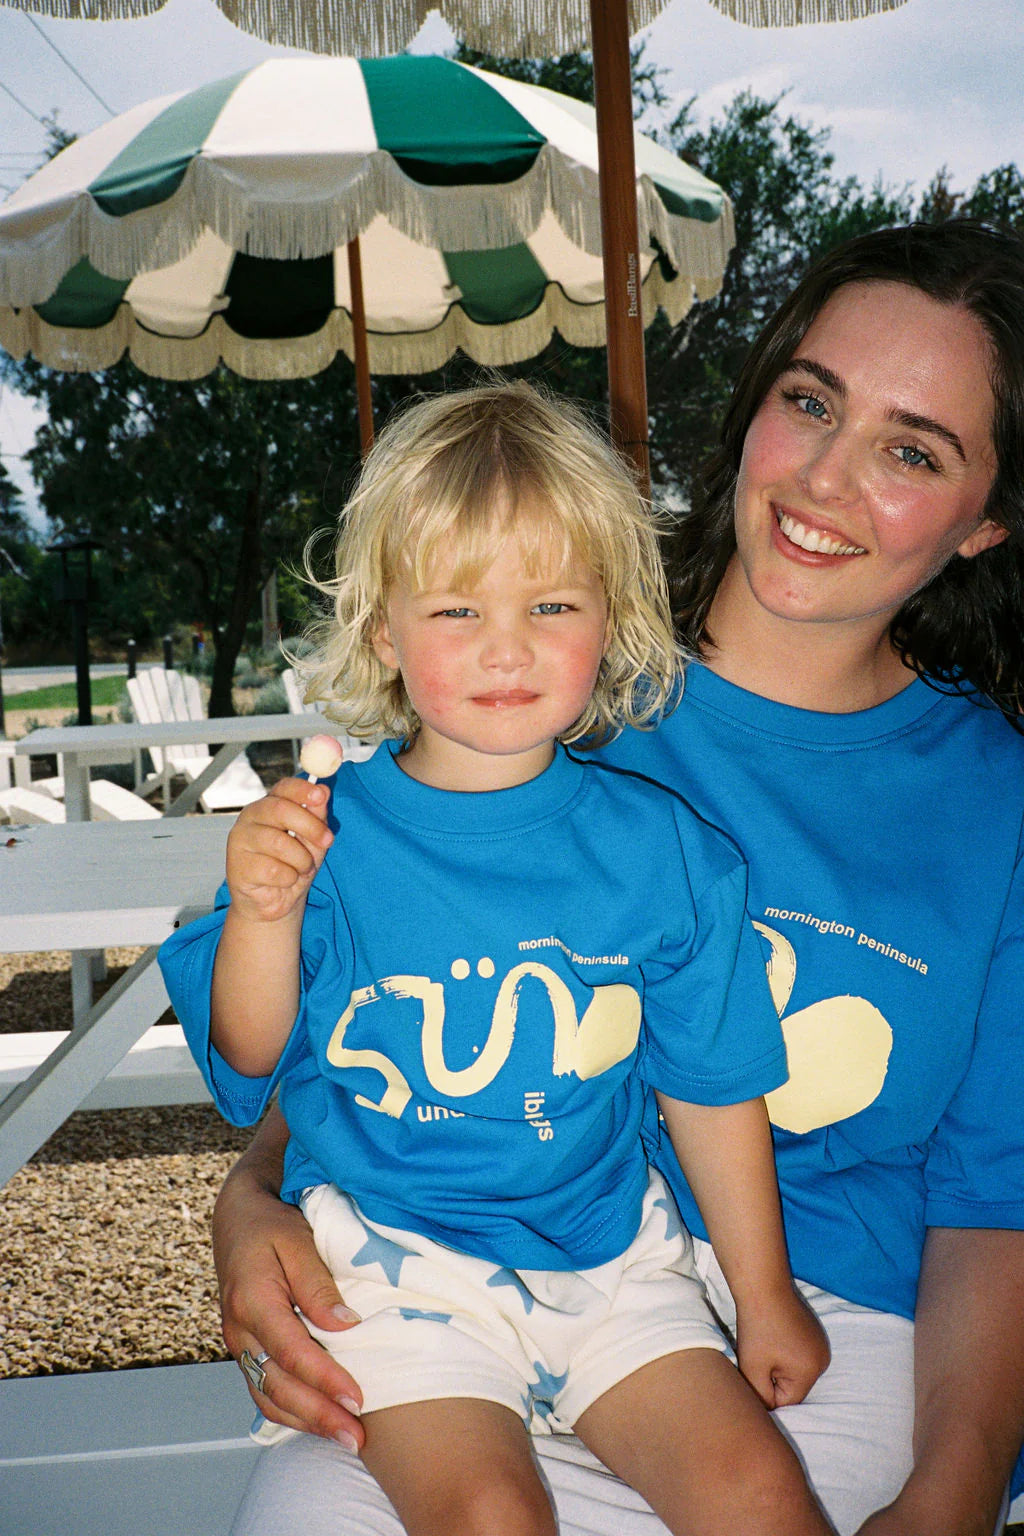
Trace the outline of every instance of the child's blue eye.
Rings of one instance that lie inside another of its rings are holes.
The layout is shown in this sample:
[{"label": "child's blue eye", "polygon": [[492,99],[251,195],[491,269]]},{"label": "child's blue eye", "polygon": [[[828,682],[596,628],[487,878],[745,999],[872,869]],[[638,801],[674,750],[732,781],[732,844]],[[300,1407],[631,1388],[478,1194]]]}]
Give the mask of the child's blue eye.
[{"label": "child's blue eye", "polygon": [[467,607],[461,607],[459,608],[453,608],[440,611],[440,616],[451,618],[464,618],[470,616],[473,611]]},{"label": "child's blue eye", "polygon": [[545,616],[557,614],[568,610],[569,605],[562,602],[544,602],[536,605],[533,611]]}]

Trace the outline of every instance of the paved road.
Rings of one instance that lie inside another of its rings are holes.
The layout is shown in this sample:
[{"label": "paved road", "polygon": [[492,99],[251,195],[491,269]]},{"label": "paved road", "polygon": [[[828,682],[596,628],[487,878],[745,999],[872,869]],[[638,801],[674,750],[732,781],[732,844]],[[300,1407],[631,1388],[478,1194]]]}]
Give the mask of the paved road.
[{"label": "paved road", "polygon": [[[75,683],[76,675],[73,665],[56,665],[35,667],[13,668],[4,667],[0,676],[0,682],[6,699],[19,693],[63,683]],[[120,675],[126,677],[127,669],[124,663],[93,664],[90,669],[91,678]],[[158,663],[139,663],[141,669]]]}]

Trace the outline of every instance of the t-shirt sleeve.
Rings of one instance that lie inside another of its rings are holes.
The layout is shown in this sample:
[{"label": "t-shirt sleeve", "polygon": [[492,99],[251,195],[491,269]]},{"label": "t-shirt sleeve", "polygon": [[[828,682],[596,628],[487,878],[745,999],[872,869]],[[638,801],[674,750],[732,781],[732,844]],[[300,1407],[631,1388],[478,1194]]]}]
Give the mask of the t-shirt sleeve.
[{"label": "t-shirt sleeve", "polygon": [[219,1112],[233,1125],[247,1126],[257,1122],[273,1092],[272,1078],[247,1078],[233,1070],[211,1044],[211,990],[214,964],[229,900],[226,884],[218,891],[214,911],[174,932],[160,948],[158,959],[174,1012],[182,1026],[186,1041]]},{"label": "t-shirt sleeve", "polygon": [[332,918],[330,900],[314,886],[309,893],[303,927],[303,949],[300,972],[300,1003],[295,1023],[273,1073],[262,1077],[247,1077],[233,1069],[211,1043],[211,993],[214,964],[229,900],[226,884],[218,891],[214,911],[176,931],[161,947],[158,958],[171,1003],[182,1026],[186,1041],[219,1112],[234,1126],[254,1125],[265,1111],[286,1071],[295,1071],[310,1053],[305,1023],[311,979],[316,975],[327,941]]},{"label": "t-shirt sleeve", "polygon": [[1019,856],[978,1015],[970,1065],[930,1141],[926,1166],[926,1223],[933,1226],[1024,1229],[1024,856]]},{"label": "t-shirt sleeve", "polygon": [[687,888],[686,876],[680,874],[680,904],[686,908],[686,921],[675,933],[667,934],[657,955],[645,966],[644,1041],[638,1070],[652,1087],[683,1101],[712,1106],[740,1102],[766,1093],[786,1082],[788,1072],[781,1028],[768,986],[764,954],[746,910],[747,867],[737,856],[726,870],[697,893]]}]

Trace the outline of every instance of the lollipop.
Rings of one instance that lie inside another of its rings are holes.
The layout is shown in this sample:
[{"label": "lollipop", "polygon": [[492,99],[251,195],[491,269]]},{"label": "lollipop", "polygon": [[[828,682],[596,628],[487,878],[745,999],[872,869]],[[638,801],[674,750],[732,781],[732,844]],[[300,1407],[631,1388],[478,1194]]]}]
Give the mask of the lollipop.
[{"label": "lollipop", "polygon": [[318,734],[308,739],[303,745],[300,756],[300,766],[307,773],[309,783],[314,784],[320,779],[333,775],[341,764],[344,754],[341,745],[337,739],[325,734]]}]

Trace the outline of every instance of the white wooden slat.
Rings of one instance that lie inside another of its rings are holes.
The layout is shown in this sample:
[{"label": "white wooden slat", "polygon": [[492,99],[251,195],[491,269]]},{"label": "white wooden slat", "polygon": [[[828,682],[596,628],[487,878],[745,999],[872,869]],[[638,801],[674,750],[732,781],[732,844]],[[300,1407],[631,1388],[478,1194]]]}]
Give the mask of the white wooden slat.
[{"label": "white wooden slat", "polygon": [[[180,1025],[153,1025],[99,1084],[88,1094],[79,1107],[85,1111],[211,1102],[210,1096],[188,1048]],[[0,1102],[29,1076],[67,1037],[67,1030],[0,1033]]]},{"label": "white wooden slat", "polygon": [[235,1361],[0,1380],[0,1529],[4,1536],[228,1536],[235,1511],[259,1451],[247,1436],[254,1409]]}]

